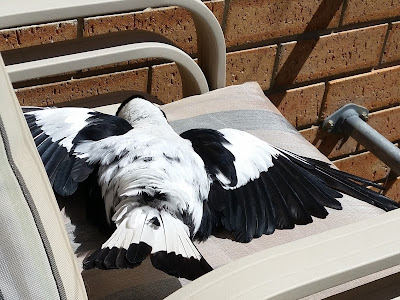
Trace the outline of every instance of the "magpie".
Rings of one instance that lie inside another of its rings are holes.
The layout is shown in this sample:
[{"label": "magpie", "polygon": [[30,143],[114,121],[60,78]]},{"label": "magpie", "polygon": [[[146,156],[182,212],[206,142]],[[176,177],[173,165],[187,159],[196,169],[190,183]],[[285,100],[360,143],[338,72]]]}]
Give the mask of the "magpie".
[{"label": "magpie", "polygon": [[[154,267],[174,276],[193,280],[212,270],[194,244],[194,240],[203,241],[219,230],[229,230],[236,241],[246,243],[265,234],[271,234],[277,229],[292,229],[297,224],[307,224],[313,221],[312,217],[325,218],[328,214],[326,208],[341,209],[339,198],[345,193],[387,211],[398,208],[400,204],[366,187],[370,186],[381,189],[380,185],[365,179],[335,169],[328,163],[296,154],[269,144],[248,133],[230,128],[218,130],[204,128],[188,130],[179,135],[169,125],[165,115],[159,107],[139,96],[132,96],[121,104],[115,116],[101,113],[87,108],[53,108],[29,111],[24,114],[52,187],[58,195],[67,196],[75,193],[79,185],[90,185],[98,190],[108,223],[115,224],[116,229],[104,244],[84,260],[84,269],[98,268],[102,269],[133,268],[149,256]],[[89,180],[89,176],[95,176],[95,180]]]}]

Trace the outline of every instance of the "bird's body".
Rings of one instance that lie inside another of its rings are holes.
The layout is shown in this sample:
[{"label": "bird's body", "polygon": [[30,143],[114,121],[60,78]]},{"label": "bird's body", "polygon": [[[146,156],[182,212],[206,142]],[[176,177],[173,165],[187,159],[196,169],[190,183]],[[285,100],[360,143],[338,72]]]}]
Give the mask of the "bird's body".
[{"label": "bird's body", "polygon": [[25,116],[54,189],[60,195],[69,195],[74,193],[79,183],[84,183],[91,172],[97,172],[97,183],[100,189],[108,222],[115,222],[116,230],[100,249],[86,259],[85,268],[128,268],[140,264],[149,254],[154,266],[172,275],[194,279],[211,270],[193,243],[193,239],[205,240],[213,231],[224,228],[232,232],[235,239],[241,242],[249,242],[252,238],[273,233],[275,229],[293,228],[297,224],[306,224],[312,222],[312,217],[325,218],[328,213],[324,207],[340,209],[342,205],[335,199],[341,197],[340,190],[386,210],[397,209],[398,204],[385,197],[362,186],[368,184],[377,185],[361,178],[335,170],[326,163],[306,158],[272,146],[247,133],[231,129],[214,130],[210,129],[193,129],[179,135],[170,127],[161,109],[142,99],[132,98],[123,103],[114,117],[82,108],[49,109],[26,113]]},{"label": "bird's body", "polygon": [[[98,173],[98,183],[101,188],[104,199],[107,217],[110,221],[119,203],[124,200],[155,207],[162,207],[171,214],[183,213],[193,215],[194,229],[198,229],[201,221],[201,214],[196,214],[203,201],[207,199],[210,183],[201,158],[192,150],[190,142],[181,138],[169,127],[161,127],[158,131],[154,128],[141,128],[135,125],[133,129],[119,137],[112,136],[94,143],[82,143],[75,148],[77,156],[90,162],[100,162],[100,167]],[[88,153],[93,153],[89,157]]]}]

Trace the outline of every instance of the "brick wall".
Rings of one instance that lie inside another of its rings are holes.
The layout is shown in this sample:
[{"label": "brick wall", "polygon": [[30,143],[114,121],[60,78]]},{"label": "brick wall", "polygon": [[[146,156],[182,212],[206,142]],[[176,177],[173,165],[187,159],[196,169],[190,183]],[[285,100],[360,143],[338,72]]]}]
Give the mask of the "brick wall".
[{"label": "brick wall", "polygon": [[[387,167],[352,139],[327,134],[318,128],[322,119],[346,103],[352,102],[365,106],[371,111],[368,123],[394,143],[400,141],[400,129],[398,124],[400,110],[400,2],[389,0],[216,0],[204,2],[219,20],[224,31],[227,47],[227,86],[253,80],[257,81],[288,120],[299,129],[303,136],[315,145],[341,169],[382,183],[388,188],[387,194],[400,202],[400,180],[390,173]],[[162,35],[195,57],[196,53],[196,38],[194,26],[189,13],[182,9],[171,7],[136,12],[63,21],[0,31],[0,50],[4,51],[5,58],[17,56],[28,46],[35,46],[40,51],[40,45],[58,42],[65,44],[98,36],[105,33],[145,30]],[[181,82],[179,72],[173,63],[150,60],[123,63],[15,85],[20,103],[26,105],[50,105],[124,89],[135,89],[152,93],[165,102],[176,100],[182,97]]]}]

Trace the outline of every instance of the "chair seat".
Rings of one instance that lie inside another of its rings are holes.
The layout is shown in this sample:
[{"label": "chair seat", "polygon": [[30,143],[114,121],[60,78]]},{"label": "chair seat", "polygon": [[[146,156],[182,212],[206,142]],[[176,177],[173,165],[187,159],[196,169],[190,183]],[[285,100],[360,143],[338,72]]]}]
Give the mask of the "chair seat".
[{"label": "chair seat", "polygon": [[[280,113],[264,94],[257,83],[246,83],[246,84],[224,88],[203,95],[190,97],[170,104],[164,105],[163,109],[174,128],[177,132],[182,132],[191,128],[209,128],[218,129],[229,127],[246,131],[274,145],[301,155],[327,161],[330,161],[323,155],[298,132]],[[246,255],[304,237],[358,221],[383,213],[384,211],[366,203],[346,195],[340,200],[343,206],[343,210],[339,211],[327,208],[329,215],[325,220],[314,218],[314,223],[303,226],[298,226],[290,230],[278,230],[270,236],[265,235],[247,244],[235,242],[228,238],[211,237],[208,241],[198,245],[200,251],[213,267],[221,266]]]},{"label": "chair seat", "polygon": [[[192,128],[208,128],[219,129],[228,127],[246,131],[274,145],[302,155],[330,162],[329,160],[299,134],[295,128],[286,120],[264,94],[257,83],[247,83],[245,84],[223,88],[200,95],[190,97],[171,103],[162,106],[172,127],[179,133]],[[206,241],[196,245],[206,260],[215,268],[229,263],[237,259],[259,251],[328,230],[372,217],[384,213],[384,211],[354,198],[345,195],[340,200],[344,209],[339,211],[328,208],[329,214],[325,220],[314,219],[313,223],[305,226],[298,226],[290,230],[278,230],[272,235],[265,235],[245,244],[236,242],[230,239],[228,235],[212,236]],[[141,267],[131,270],[104,271],[98,270],[83,271],[83,275],[90,299],[105,299],[119,296],[137,298],[142,297],[163,298],[189,281],[179,280],[153,269],[149,261],[145,261]],[[76,224],[84,221],[84,215],[81,211],[71,225],[69,218],[65,218],[76,255],[82,260],[90,249],[94,250],[105,238],[91,225],[84,226],[83,232]],[[97,108],[99,111],[114,114],[118,105]]]}]

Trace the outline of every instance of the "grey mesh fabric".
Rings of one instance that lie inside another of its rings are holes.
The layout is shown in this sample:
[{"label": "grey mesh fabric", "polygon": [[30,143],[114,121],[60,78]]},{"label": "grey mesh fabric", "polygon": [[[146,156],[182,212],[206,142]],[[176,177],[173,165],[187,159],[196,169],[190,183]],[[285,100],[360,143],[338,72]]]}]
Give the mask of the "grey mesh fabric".
[{"label": "grey mesh fabric", "polygon": [[[247,131],[277,146],[293,151],[302,155],[329,161],[317,149],[303,138],[286,120],[264,94],[257,83],[248,83],[224,88],[201,95],[189,97],[172,103],[161,106],[175,131],[181,132],[193,128],[212,128],[217,129],[229,127]],[[315,219],[312,224],[305,226],[298,226],[292,230],[277,230],[273,235],[260,237],[246,244],[237,243],[224,236],[211,237],[205,242],[195,244],[207,261],[215,268],[255,252],[317,233],[362,220],[385,212],[358,200],[346,196],[340,200],[344,207],[342,211],[329,210],[330,214],[325,220]],[[139,299],[143,298],[162,299],[189,281],[178,279],[169,276],[152,268],[150,263],[147,259],[139,268],[131,270],[117,270],[107,271],[97,270],[83,271],[83,275],[90,299]],[[81,261],[86,254],[94,243],[90,238],[98,234],[94,227],[87,230],[81,230],[79,225],[84,221],[84,214],[72,218],[74,224],[68,224],[70,237],[75,239],[74,247]],[[97,109],[103,112],[114,114],[118,106],[114,105]],[[315,296],[317,299],[330,294],[347,289],[343,287],[339,290]],[[101,244],[100,240],[97,245]]]},{"label": "grey mesh fabric", "polygon": [[4,64],[0,56],[0,195],[0,299],[87,299],[82,279],[77,268],[76,261],[71,248],[59,210],[48,180],[10,82],[4,68]]}]

